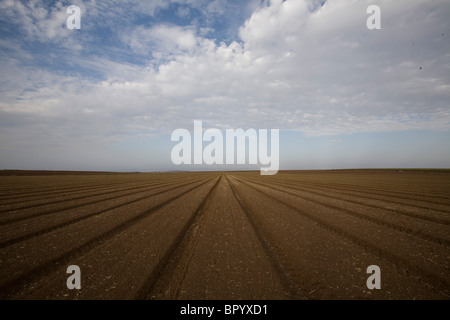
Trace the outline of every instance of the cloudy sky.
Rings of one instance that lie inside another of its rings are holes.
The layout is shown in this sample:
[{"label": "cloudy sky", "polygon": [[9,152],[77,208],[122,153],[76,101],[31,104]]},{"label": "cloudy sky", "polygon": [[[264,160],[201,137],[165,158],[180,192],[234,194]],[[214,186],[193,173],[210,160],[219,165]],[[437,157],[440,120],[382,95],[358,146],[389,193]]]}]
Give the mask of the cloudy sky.
[{"label": "cloudy sky", "polygon": [[[146,171],[180,169],[171,163],[171,150],[176,143],[170,140],[171,131],[180,127],[193,131],[193,120],[202,120],[204,128],[280,129],[280,169],[366,168],[413,167],[448,168],[450,162],[450,2],[446,0],[272,0],[150,0],[22,1],[0,0],[0,169],[40,169]],[[366,25],[368,6],[374,4],[381,8],[381,30],[369,30]],[[81,7],[81,29],[68,29],[66,22],[71,14],[66,11],[71,4]],[[183,169],[209,169],[205,166],[195,165]]]}]

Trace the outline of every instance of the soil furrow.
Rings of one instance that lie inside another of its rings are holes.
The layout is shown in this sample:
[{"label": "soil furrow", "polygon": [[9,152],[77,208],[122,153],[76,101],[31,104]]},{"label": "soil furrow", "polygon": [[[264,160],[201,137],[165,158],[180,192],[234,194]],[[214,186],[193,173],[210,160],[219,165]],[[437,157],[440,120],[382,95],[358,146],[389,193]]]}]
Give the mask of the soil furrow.
[{"label": "soil furrow", "polygon": [[[140,191],[135,191],[144,188],[144,187],[137,188],[133,191],[122,194],[117,194],[99,199],[78,203],[68,205],[64,204],[69,201],[57,201],[63,205],[55,207],[52,205],[57,203],[55,202],[48,205],[52,207],[44,211],[33,212],[37,208],[42,206],[33,206],[19,212],[15,211],[14,214],[10,213],[7,215],[3,215],[0,220],[0,226],[7,225],[29,219],[48,215],[72,209],[74,209],[115,199],[119,197],[124,197],[135,194],[138,192],[145,192],[149,190],[153,189],[153,186],[149,187],[145,187],[145,189]],[[84,197],[79,198],[82,200],[89,198],[96,197],[104,195],[108,195],[111,193],[107,193],[100,195],[96,195]],[[162,184],[163,186],[167,186],[179,184],[176,182],[166,184]],[[122,190],[117,192],[118,193],[127,192]],[[30,212],[26,210],[34,209]],[[13,218],[8,216],[13,215]]]},{"label": "soil furrow", "polygon": [[[329,208],[341,211],[353,216],[384,226],[391,228],[398,231],[442,245],[450,246],[450,229],[446,226],[442,226],[440,223],[433,220],[432,223],[422,221],[428,219],[422,219],[408,215],[403,220],[398,217],[392,217],[387,213],[392,211],[378,206],[377,209],[367,213],[367,205],[350,200],[317,193],[321,197],[318,199],[311,197],[305,196],[304,192],[308,193],[308,191],[301,190],[294,188],[290,188],[278,183],[267,184],[260,181],[247,179],[236,179],[265,186],[275,190],[280,191],[301,199]],[[357,203],[359,211],[349,209],[345,202]],[[329,202],[328,198],[337,200],[345,203],[339,203],[339,205],[327,203],[324,199]],[[300,194],[290,191],[293,189],[303,192]],[[282,189],[273,185],[281,186],[285,188],[289,188],[289,190]],[[311,194],[317,194],[313,192]]]},{"label": "soil furrow", "polygon": [[[287,202],[278,196],[246,183],[242,182],[251,188],[269,197],[294,210],[332,232],[344,237],[374,253],[381,257],[385,257],[402,265],[414,271],[436,285],[444,288],[450,286],[450,271],[448,267],[448,261],[436,261],[435,255],[441,259],[448,260],[450,251],[447,247],[429,244],[425,241],[422,242],[421,255],[416,255],[412,250],[418,249],[409,238],[402,240],[399,234],[393,234],[380,229],[379,236],[374,236],[377,234],[375,226],[365,226],[360,222],[352,221],[349,219],[344,220],[342,215],[309,206],[295,205]],[[386,245],[382,247],[377,239],[383,239]],[[397,240],[392,241],[386,238],[392,238]],[[370,234],[364,231],[365,230],[370,230]],[[404,247],[406,243],[410,248]],[[424,245],[429,249],[423,249]]]},{"label": "soil furrow", "polygon": [[[163,277],[162,273],[165,271],[168,272],[168,263],[170,259],[174,254],[177,249],[181,250],[179,248],[182,241],[186,236],[186,234],[193,224],[201,218],[201,216],[204,212],[204,208],[206,204],[216,192],[219,182],[223,179],[221,174],[213,186],[209,191],[206,196],[199,205],[195,212],[189,219],[181,231],[177,236],[172,244],[166,252],[158,262],[154,268],[152,273],[145,281],[137,293],[135,299],[141,300],[146,298],[150,294],[154,287],[158,279]],[[188,263],[183,267],[187,268]],[[176,294],[178,293],[178,290],[175,290]],[[175,286],[179,285],[178,282]]]},{"label": "soil furrow", "polygon": [[270,260],[236,199],[233,196],[231,188],[226,179],[222,178],[215,191],[204,205],[170,258],[154,284],[147,294],[145,299],[281,299],[285,299],[289,297],[288,291],[281,284]]},{"label": "soil furrow", "polygon": [[403,191],[398,188],[388,190],[385,186],[378,188],[371,186],[364,186],[364,190],[361,189],[362,186],[346,185],[347,184],[321,183],[317,182],[311,183],[307,183],[302,181],[301,183],[297,183],[297,185],[301,185],[311,187],[325,188],[328,190],[339,189],[346,190],[351,192],[355,191],[368,194],[376,194],[382,196],[390,196],[394,195],[395,197],[407,199],[417,199],[417,197],[425,201],[429,201],[431,197],[432,198],[440,199],[445,201],[435,203],[440,203],[446,205],[450,205],[450,197],[440,194],[436,193],[420,192],[410,192],[407,190],[403,190]]},{"label": "soil furrow", "polygon": [[[177,184],[173,187],[160,187],[149,190],[143,191],[133,194],[133,198],[137,195],[143,193],[150,193],[115,205],[112,201],[104,203],[105,208],[101,210],[98,210],[99,204],[95,203],[91,205],[93,212],[89,212],[89,207],[82,211],[80,211],[78,206],[75,210],[68,210],[56,212],[54,216],[50,217],[46,216],[44,220],[42,220],[42,216],[34,221],[27,221],[26,225],[21,222],[17,223],[16,226],[12,224],[6,226],[0,227],[0,248],[12,245],[44,234],[69,225],[82,221],[109,211],[117,209],[137,203],[148,198],[172,191],[201,180],[193,180],[193,181],[181,184]],[[166,188],[159,191],[155,191],[161,188]],[[11,236],[11,230],[15,232]]]},{"label": "soil furrow", "polygon": [[[120,217],[124,220],[118,219],[117,213],[115,220],[108,225],[95,222],[91,232],[86,235],[86,227],[89,219],[84,221],[84,224],[78,228],[84,235],[80,237],[72,233],[74,240],[72,245],[67,239],[61,239],[62,243],[54,248],[53,254],[50,254],[48,245],[36,246],[36,240],[29,244],[33,247],[42,249],[38,252],[33,252],[35,258],[30,254],[25,257],[21,257],[19,252],[25,250],[19,246],[24,242],[15,245],[17,249],[12,246],[8,247],[9,250],[3,249],[0,259],[2,263],[0,267],[2,277],[0,280],[0,298],[7,298],[26,287],[35,280],[55,270],[61,265],[69,263],[77,257],[82,256],[90,250],[116,235],[164,206],[196,189],[205,184],[213,178],[211,178],[198,184],[172,196],[167,197],[158,203],[143,211],[139,211],[126,217]],[[51,233],[46,235],[49,240],[53,238]],[[24,258],[31,263],[26,263],[20,262]],[[42,257],[42,251],[48,253]],[[103,220],[108,219],[105,216]]]},{"label": "soil furrow", "polygon": [[[316,192],[309,189],[305,189],[294,185],[281,183],[274,183],[272,184],[288,187],[302,192],[316,195],[321,196],[325,198],[329,198],[348,202],[356,204],[383,210],[408,217],[429,221],[446,225],[450,225],[450,217],[442,216],[442,211],[427,208],[426,213],[422,213],[423,210],[416,210],[416,212],[412,212],[411,210],[407,210],[408,205],[404,204],[401,204],[401,211],[399,207],[393,208],[391,203],[396,203],[386,200],[382,200],[372,199],[378,202],[383,202],[387,204],[383,205],[379,205],[365,201],[359,201],[357,200],[333,196],[329,193],[339,193],[334,191],[326,192]],[[250,181],[259,182],[260,180],[253,179]],[[361,197],[354,195],[350,195],[353,197],[359,198]],[[449,213],[448,211],[443,213]]]},{"label": "soil furrow", "polygon": [[240,197],[232,183],[227,179],[235,198],[239,203],[245,213],[247,218],[251,225],[258,239],[261,243],[267,255],[270,259],[280,281],[286,289],[292,299],[306,299],[307,294],[297,280],[299,277],[295,275],[295,270],[290,264],[288,259],[280,247],[271,243],[271,242],[263,232],[254,219],[250,209]]},{"label": "soil furrow", "polygon": [[[0,299],[159,299],[203,300],[356,299],[450,299],[450,172],[385,170],[321,170],[315,171],[281,171],[273,176],[265,176],[253,171],[114,174],[93,175],[84,173],[43,175],[36,172],[0,176],[0,295]],[[65,271],[70,264],[81,268],[81,290],[71,290],[65,285],[69,275]],[[379,266],[381,273],[381,289],[369,289],[366,283],[370,275],[366,270],[371,265]]]},{"label": "soil furrow", "polygon": [[[387,194],[379,195],[374,193],[357,190],[352,190],[351,192],[347,192],[339,191],[340,188],[330,190],[330,188],[316,187],[311,187],[317,190],[324,192],[333,192],[338,194],[354,196],[360,198],[372,200],[381,201],[391,202],[412,207],[423,209],[432,210],[445,213],[450,213],[450,203],[446,203],[433,201],[429,199],[423,199],[423,197],[417,196],[409,198],[410,197],[399,197],[396,195],[391,194]],[[407,201],[402,201],[401,199],[405,200]],[[365,195],[369,194],[370,196]]]},{"label": "soil furrow", "polygon": [[[161,182],[160,179],[153,178],[154,181],[148,182],[150,181],[142,181],[138,183],[135,181],[128,181],[112,183],[100,185],[92,185],[90,184],[81,186],[74,188],[62,188],[54,189],[54,191],[50,192],[46,190],[41,190],[38,192],[33,193],[26,196],[21,195],[17,195],[14,199],[21,199],[14,202],[4,202],[11,199],[0,199],[1,204],[0,207],[1,208],[8,205],[12,205],[20,203],[36,201],[42,201],[42,197],[45,196],[47,199],[51,197],[66,196],[70,193],[70,196],[86,193],[94,191],[115,190],[121,190],[130,186],[135,187],[141,187],[160,184]],[[164,179],[165,181],[161,183],[178,182],[189,181],[191,178],[173,179]],[[29,198],[39,198],[37,199],[27,199]]]},{"label": "soil furrow", "polygon": [[104,294],[110,299],[114,299],[120,296],[122,300],[135,298],[145,280],[164,256],[178,235],[203,199],[211,190],[218,177],[214,176],[195,188],[189,190],[152,209],[151,214],[140,215],[139,220],[115,230],[113,234],[109,234],[89,248],[85,248],[65,259],[66,263],[78,265],[83,271],[84,277],[82,289],[77,291],[68,292],[65,283],[66,276],[61,270],[55,269],[28,283],[28,287],[23,289],[18,295],[32,299],[62,299],[66,298],[85,299],[92,299],[96,296]]},{"label": "soil furrow", "polygon": [[135,184],[136,180],[132,178],[127,179],[122,181],[113,182],[109,181],[105,182],[100,182],[96,179],[89,181],[78,181],[74,183],[69,187],[67,187],[67,176],[64,181],[60,183],[60,185],[55,186],[55,183],[51,183],[50,185],[39,183],[37,187],[35,186],[27,188],[15,188],[11,186],[0,191],[2,193],[2,197],[0,200],[3,200],[3,196],[13,195],[14,196],[21,196],[25,197],[32,196],[35,194],[51,194],[54,192],[65,192],[75,190],[83,189],[87,186],[95,188],[98,187],[112,186],[116,185],[118,186],[124,184]]},{"label": "soil furrow", "polygon": [[[385,201],[385,198],[392,199],[403,199],[407,201],[405,202],[397,200],[397,203],[404,205],[405,203],[411,206],[415,206],[419,208],[429,208],[423,205],[424,203],[435,206],[434,210],[438,211],[449,212],[450,208],[450,199],[446,197],[442,197],[442,199],[448,199],[449,201],[438,201],[430,199],[421,194],[411,194],[411,196],[402,196],[393,190],[389,190],[389,192],[375,192],[371,191],[371,188],[367,187],[362,191],[361,188],[353,187],[345,187],[339,184],[334,185],[330,184],[325,185],[319,184],[297,183],[283,181],[282,183],[298,187],[302,187],[313,188],[320,191],[337,193],[375,200]],[[341,190],[346,190],[351,192],[339,191]]]},{"label": "soil furrow", "polygon": [[[40,189],[39,191],[31,192],[29,194],[25,195],[18,193],[14,193],[12,197],[7,198],[3,197],[0,198],[0,202],[1,206],[12,205],[20,203],[35,201],[35,199],[28,199],[31,198],[39,198],[36,200],[42,200],[41,196],[45,196],[46,198],[53,197],[60,195],[65,195],[69,193],[72,195],[88,192],[92,190],[97,191],[112,189],[119,187],[123,187],[125,183],[113,183],[115,184],[95,185],[85,185],[77,187],[67,188],[60,188],[49,190],[44,190]],[[135,186],[137,184],[132,182],[128,182],[127,185],[131,185]],[[17,201],[8,202],[12,200],[16,200]]]},{"label": "soil furrow", "polygon": [[[57,204],[79,200],[81,200],[107,195],[124,192],[132,190],[137,190],[154,186],[158,185],[160,183],[153,184],[147,184],[139,186],[132,186],[134,187],[115,189],[114,191],[102,192],[91,194],[89,191],[88,195],[73,197],[71,195],[67,198],[63,197],[62,199],[54,200],[50,202],[39,203],[35,204],[31,204],[23,206],[10,208],[5,208],[0,211],[0,217],[4,219],[6,215],[5,212],[9,215],[16,215],[19,210],[23,213],[24,210],[30,209],[34,209],[42,207],[51,207]],[[1,224],[6,220],[2,220],[0,223]],[[173,185],[178,182],[172,182]],[[114,198],[114,196],[106,199]],[[127,194],[132,194],[132,192]]]}]

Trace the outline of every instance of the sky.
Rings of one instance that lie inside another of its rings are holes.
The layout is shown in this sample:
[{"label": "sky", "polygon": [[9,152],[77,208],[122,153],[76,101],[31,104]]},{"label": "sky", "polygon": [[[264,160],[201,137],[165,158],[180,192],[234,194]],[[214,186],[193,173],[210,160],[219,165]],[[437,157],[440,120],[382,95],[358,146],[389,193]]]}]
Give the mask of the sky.
[{"label": "sky", "polygon": [[[157,0],[151,1],[119,0],[22,1],[0,0],[0,169],[135,171],[194,170],[231,170],[260,168],[250,165],[173,165],[170,152],[176,144],[170,137],[175,129],[184,128],[192,132],[195,120],[202,120],[204,129],[279,129],[279,169],[400,168],[450,168],[450,2],[446,0],[272,0]],[[366,23],[372,14],[366,11],[371,4],[380,7],[380,29],[369,29]],[[72,4],[80,7],[80,29],[68,29],[67,22],[73,13],[66,10]]]}]

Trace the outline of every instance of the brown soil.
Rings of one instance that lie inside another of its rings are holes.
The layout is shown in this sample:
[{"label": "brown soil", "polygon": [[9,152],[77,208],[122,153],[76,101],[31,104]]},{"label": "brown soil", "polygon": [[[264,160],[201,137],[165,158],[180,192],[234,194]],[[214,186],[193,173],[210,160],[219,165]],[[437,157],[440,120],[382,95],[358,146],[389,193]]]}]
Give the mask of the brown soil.
[{"label": "brown soil", "polygon": [[[333,171],[285,171],[273,176],[262,176],[254,172],[229,172],[102,174],[32,174],[6,175],[0,178],[0,299],[437,299],[450,299],[450,172],[418,170],[337,170]],[[81,270],[81,290],[69,290],[66,285],[68,265],[78,265]],[[366,268],[377,264],[381,270],[381,290],[368,290]]]}]

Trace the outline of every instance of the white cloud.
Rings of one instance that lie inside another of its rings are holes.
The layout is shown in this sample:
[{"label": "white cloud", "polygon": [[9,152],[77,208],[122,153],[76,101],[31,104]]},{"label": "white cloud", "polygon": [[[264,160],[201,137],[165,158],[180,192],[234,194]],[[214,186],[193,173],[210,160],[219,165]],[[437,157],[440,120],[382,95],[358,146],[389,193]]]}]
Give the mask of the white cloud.
[{"label": "white cloud", "polygon": [[190,13],[190,11],[189,7],[179,7],[176,12],[177,16],[181,17],[179,18],[184,18],[189,17]]},{"label": "white cloud", "polygon": [[130,33],[123,33],[122,36],[123,41],[135,52],[139,54],[143,54],[152,55],[159,58],[163,56],[167,58],[184,53],[188,53],[198,48],[198,42],[203,40],[196,36],[194,31],[190,28],[185,28],[176,26],[160,25],[154,26],[156,27],[147,28],[140,26],[136,28]]},{"label": "white cloud", "polygon": [[[83,137],[87,139],[120,139],[132,133],[146,134],[170,131],[179,127],[191,128],[193,119],[200,119],[212,127],[231,127],[276,128],[300,131],[309,135],[329,135],[360,132],[384,132],[417,129],[448,130],[450,121],[450,91],[449,22],[450,9],[445,1],[436,1],[431,4],[415,1],[377,1],[382,10],[382,30],[369,31],[365,25],[367,1],[328,0],[320,9],[316,1],[271,1],[257,10],[240,29],[241,40],[225,45],[202,37],[200,30],[164,24],[151,27],[138,26],[121,34],[121,38],[137,54],[153,54],[148,66],[139,66],[107,60],[75,57],[77,65],[103,72],[106,80],[102,81],[62,75],[18,65],[9,66],[8,74],[16,74],[6,86],[12,93],[1,93],[0,110],[3,121],[13,121],[18,126],[1,125],[2,134],[11,137],[26,125],[31,138],[39,139],[39,131],[47,138],[68,139]],[[30,13],[19,5],[15,10],[24,10],[23,18],[31,35],[37,35],[38,31],[29,26]],[[39,36],[52,37],[50,22],[44,22],[48,25]],[[51,11],[33,13],[51,19]],[[22,126],[17,118],[22,116],[28,120]],[[155,13],[156,5],[146,9]],[[42,131],[36,127],[47,127]]]},{"label": "white cloud", "polygon": [[60,1],[55,2],[51,8],[48,8],[43,0],[34,0],[25,2],[17,1],[0,1],[0,9],[3,15],[10,18],[10,20],[17,24],[25,33],[28,40],[37,40],[42,42],[53,41],[58,41],[67,37],[70,35],[70,31],[66,26],[66,22],[69,15],[65,12],[67,7]]}]

